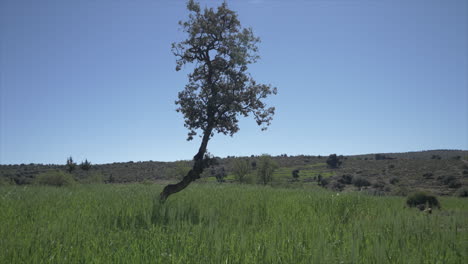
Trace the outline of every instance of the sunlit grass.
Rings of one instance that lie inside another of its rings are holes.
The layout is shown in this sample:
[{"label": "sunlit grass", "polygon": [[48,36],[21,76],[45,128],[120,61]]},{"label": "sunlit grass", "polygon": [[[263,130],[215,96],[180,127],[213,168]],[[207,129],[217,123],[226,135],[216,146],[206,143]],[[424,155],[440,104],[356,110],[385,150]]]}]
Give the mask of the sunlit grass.
[{"label": "sunlit grass", "polygon": [[287,189],[248,185],[214,184],[194,184],[184,191],[173,196],[164,204],[154,201],[163,186],[138,184],[124,185],[92,185],[61,188],[38,186],[0,188],[0,259],[2,263],[240,263],[466,263],[468,258],[468,201],[451,197],[441,199],[442,211],[436,210],[430,215],[404,207],[404,197],[375,197],[354,193],[338,194],[317,188]]}]

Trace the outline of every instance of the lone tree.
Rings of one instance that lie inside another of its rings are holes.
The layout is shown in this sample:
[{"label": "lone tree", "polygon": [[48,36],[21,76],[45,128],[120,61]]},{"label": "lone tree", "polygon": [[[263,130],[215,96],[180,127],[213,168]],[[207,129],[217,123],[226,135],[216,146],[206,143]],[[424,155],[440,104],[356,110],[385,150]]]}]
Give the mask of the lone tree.
[{"label": "lone tree", "polygon": [[235,160],[233,166],[233,172],[237,180],[241,183],[245,182],[246,178],[246,176],[250,173],[251,169],[249,162],[245,159],[239,158]]},{"label": "lone tree", "polygon": [[271,158],[271,156],[265,154],[260,157],[258,166],[257,173],[260,183],[264,184],[265,185],[272,181],[273,179],[273,174],[276,169],[278,166],[275,161]]},{"label": "lone tree", "polygon": [[299,177],[299,174],[300,170],[298,169],[296,169],[292,171],[292,176],[296,181]]},{"label": "lone tree", "polygon": [[257,44],[261,40],[255,37],[251,28],[242,28],[235,12],[229,9],[226,2],[222,3],[217,9],[207,8],[201,9],[199,4],[191,0],[186,5],[190,13],[187,21],[180,21],[179,24],[187,35],[187,39],[179,43],[172,43],[172,52],[176,57],[176,71],[180,71],[183,65],[194,63],[194,71],[188,75],[188,83],[183,91],[179,92],[176,104],[178,106],[177,111],[183,114],[185,123],[184,125],[189,131],[187,140],[191,140],[199,133],[202,138],[200,147],[193,159],[194,163],[192,168],[180,182],[167,185],[160,194],[160,200],[165,201],[171,194],[181,191],[194,181],[199,178],[204,169],[210,166],[211,159],[207,153],[208,142],[215,132],[232,136],[239,130],[237,117],[252,114],[264,131],[270,123],[274,114],[275,107],[268,108],[263,100],[272,94],[276,94],[277,90],[270,85],[258,84],[247,71],[249,64],[256,62],[259,58]]},{"label": "lone tree", "polygon": [[85,161],[80,164],[80,168],[83,170],[88,171],[91,167],[91,162],[90,162],[86,159]]},{"label": "lone tree", "polygon": [[326,162],[328,166],[328,167],[333,169],[338,168],[341,164],[342,163],[339,159],[336,154],[330,154]]},{"label": "lone tree", "polygon": [[76,167],[76,163],[73,160],[71,156],[68,158],[67,159],[66,166],[66,170],[70,173],[72,173],[73,169],[74,171]]}]

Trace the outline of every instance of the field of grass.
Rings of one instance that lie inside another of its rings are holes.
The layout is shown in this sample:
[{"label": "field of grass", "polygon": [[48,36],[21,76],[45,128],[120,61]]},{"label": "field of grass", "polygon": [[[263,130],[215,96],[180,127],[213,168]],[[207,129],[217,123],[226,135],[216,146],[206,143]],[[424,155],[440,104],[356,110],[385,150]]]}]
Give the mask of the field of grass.
[{"label": "field of grass", "polygon": [[248,185],[206,183],[192,185],[186,190],[169,198],[164,205],[154,201],[163,186],[153,184],[89,185],[79,185],[63,188],[40,186],[12,186],[0,187],[0,259],[2,263],[468,263],[468,200],[459,198],[447,197],[441,198],[442,210],[436,210],[431,215],[404,207],[405,201],[403,197],[377,197],[354,193],[335,193],[316,187],[297,189],[287,189]]}]

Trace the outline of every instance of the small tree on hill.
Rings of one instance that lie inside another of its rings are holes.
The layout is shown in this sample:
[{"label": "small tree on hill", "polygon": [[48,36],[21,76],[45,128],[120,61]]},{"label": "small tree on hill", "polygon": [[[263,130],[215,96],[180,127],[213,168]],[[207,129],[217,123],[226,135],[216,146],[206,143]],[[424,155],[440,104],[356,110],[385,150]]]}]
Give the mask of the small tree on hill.
[{"label": "small tree on hill", "polygon": [[212,8],[201,9],[200,5],[192,0],[188,0],[187,7],[190,13],[187,21],[179,22],[183,30],[188,36],[186,40],[172,45],[172,50],[177,59],[176,71],[180,71],[183,65],[194,63],[194,71],[188,75],[189,81],[184,90],[179,92],[176,104],[180,107],[176,110],[184,115],[185,127],[189,129],[187,141],[192,139],[201,131],[201,145],[193,159],[194,163],[192,168],[180,182],[166,186],[160,194],[160,200],[164,201],[172,194],[180,191],[199,178],[205,168],[209,167],[211,160],[206,155],[209,140],[216,133],[220,133],[233,136],[239,130],[238,119],[241,116],[253,115],[258,125],[263,125],[262,131],[271,123],[274,112],[274,107],[268,108],[263,100],[272,94],[276,94],[277,90],[269,85],[257,83],[247,71],[249,64],[256,62],[259,57],[257,53],[259,38],[255,36],[251,28],[242,28],[235,12],[229,9],[225,1],[216,10]]},{"label": "small tree on hill", "polygon": [[298,169],[296,169],[292,171],[292,177],[297,180],[299,178],[299,174],[300,170]]},{"label": "small tree on hill", "polygon": [[275,170],[278,166],[277,165],[269,155],[262,155],[259,160],[259,164],[257,166],[257,174],[260,182],[265,185],[272,181],[273,177],[273,174]]},{"label": "small tree on hill", "polygon": [[91,163],[86,159],[85,161],[80,164],[80,168],[83,170],[88,171],[91,167]]},{"label": "small tree on hill", "polygon": [[67,159],[66,165],[66,169],[70,174],[74,169],[75,171],[76,165],[76,164],[73,160],[71,156],[68,158]]},{"label": "small tree on hill", "polygon": [[329,168],[337,168],[341,165],[341,161],[339,159],[336,154],[330,154],[326,162]]},{"label": "small tree on hill", "polygon": [[245,159],[237,159],[234,161],[233,172],[237,180],[241,183],[245,182],[245,177],[250,173],[251,169],[249,162]]}]

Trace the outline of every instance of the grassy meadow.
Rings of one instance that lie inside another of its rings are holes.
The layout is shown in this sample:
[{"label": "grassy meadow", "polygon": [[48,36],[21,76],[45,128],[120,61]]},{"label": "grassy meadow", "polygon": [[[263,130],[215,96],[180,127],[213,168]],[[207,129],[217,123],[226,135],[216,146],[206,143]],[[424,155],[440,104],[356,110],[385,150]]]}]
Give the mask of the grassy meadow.
[{"label": "grassy meadow", "polygon": [[468,200],[449,196],[440,198],[442,209],[429,214],[405,207],[405,199],[401,197],[375,197],[354,192],[337,194],[317,187],[293,189],[277,188],[249,185],[206,183],[194,184],[184,191],[170,197],[166,203],[161,204],[155,200],[163,186],[155,184],[108,184],[78,185],[62,188],[42,186],[0,186],[0,262],[5,263],[468,263]]}]

